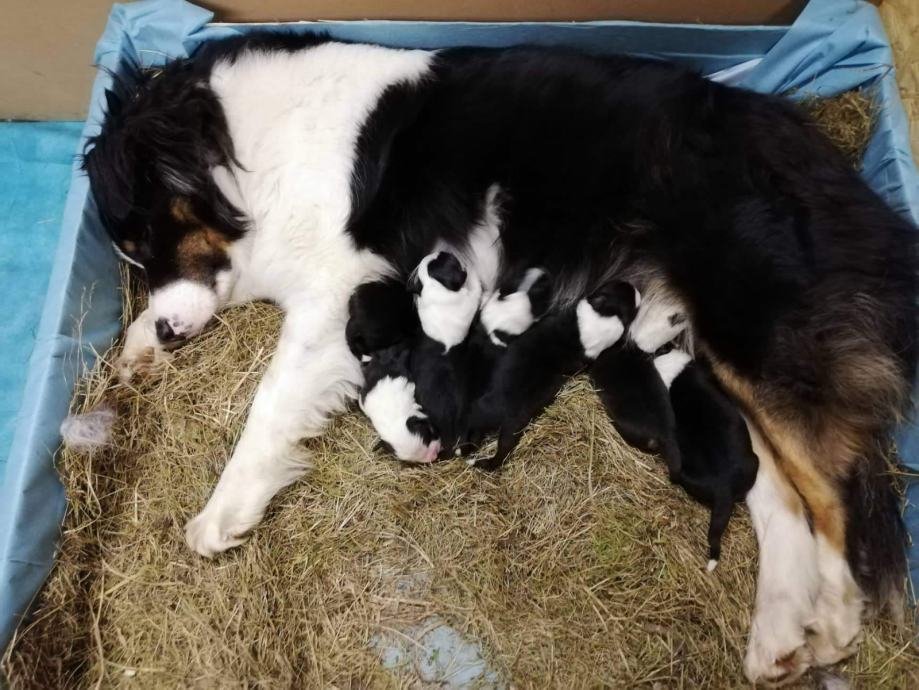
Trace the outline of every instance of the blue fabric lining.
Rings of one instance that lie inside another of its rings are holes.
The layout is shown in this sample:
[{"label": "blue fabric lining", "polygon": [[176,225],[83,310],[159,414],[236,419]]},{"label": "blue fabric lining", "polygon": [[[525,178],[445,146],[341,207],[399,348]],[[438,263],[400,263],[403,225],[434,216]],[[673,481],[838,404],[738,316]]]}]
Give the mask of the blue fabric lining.
[{"label": "blue fabric lining", "polygon": [[[535,23],[319,22],[278,25],[208,25],[212,13],[180,0],[144,0],[114,7],[95,54],[99,65],[116,72],[122,62],[152,66],[186,55],[202,41],[258,28],[327,32],[335,38],[368,41],[399,47],[500,46],[521,43],[570,46],[601,52],[626,52],[675,59],[708,74],[761,58],[733,74],[730,81],[761,91],[829,95],[861,86],[878,86],[881,115],[864,160],[863,176],[894,208],[915,221],[919,220],[919,178],[910,154],[907,125],[894,80],[891,51],[875,8],[860,0],[811,0],[792,28],[659,25],[631,22]],[[58,428],[68,406],[75,377],[93,361],[91,347],[103,351],[120,328],[116,261],[90,201],[85,177],[74,168],[47,297],[32,357],[0,503],[0,642],[4,645],[51,567],[65,500],[52,464],[53,452],[59,441]],[[112,81],[109,73],[101,71],[94,85],[84,137],[96,133],[103,110],[102,92]],[[899,436],[901,456],[919,470],[919,438],[913,425],[907,425]],[[911,506],[906,517],[914,534],[919,535],[919,511]],[[82,338],[74,338],[73,315],[83,313]],[[919,487],[910,488],[910,497],[919,502]]]}]

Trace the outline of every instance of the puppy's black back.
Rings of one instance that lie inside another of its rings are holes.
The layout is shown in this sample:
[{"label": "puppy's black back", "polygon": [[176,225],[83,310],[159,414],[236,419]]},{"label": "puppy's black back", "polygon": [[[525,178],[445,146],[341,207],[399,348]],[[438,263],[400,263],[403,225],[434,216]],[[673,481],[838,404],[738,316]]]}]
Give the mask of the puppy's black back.
[{"label": "puppy's black back", "polygon": [[498,359],[487,391],[473,403],[469,414],[467,436],[475,441],[492,432],[499,431],[498,450],[493,458],[475,463],[477,467],[490,470],[499,468],[516,444],[517,438],[527,425],[555,399],[567,376],[576,372],[585,361],[573,312],[567,310],[539,321],[508,345],[506,352]]},{"label": "puppy's black back", "polygon": [[[724,486],[729,487],[731,496],[741,500],[753,485],[758,467],[758,460],[753,451],[747,427],[735,404],[722,390],[706,365],[700,362],[692,362],[672,381],[670,395],[676,421],[677,435],[682,457],[681,475],[701,494],[713,494]],[[711,500],[700,494],[699,501]]]},{"label": "puppy's black back", "polygon": [[346,328],[346,337],[349,348],[355,356],[361,357],[409,340],[418,328],[418,320],[411,295],[402,283],[392,280],[363,283],[354,292],[349,300],[349,318]]},{"label": "puppy's black back", "polygon": [[410,361],[411,379],[415,384],[415,395],[418,402],[438,429],[444,453],[449,453],[459,440],[467,405],[467,351],[463,344],[444,353],[442,344],[421,333],[413,341]]},{"label": "puppy's black back", "polygon": [[743,499],[754,484],[759,465],[757,456],[753,452],[748,430],[742,416],[731,399],[721,389],[707,365],[701,361],[689,364],[672,382],[670,392],[676,423],[681,462],[678,482],[692,497],[711,508],[709,535],[710,557],[714,563],[720,558],[720,546],[723,533],[727,526],[735,503]]},{"label": "puppy's black back", "polygon": [[659,454],[666,463],[672,479],[680,468],[680,455],[676,434],[676,423],[669,393],[656,369],[650,356],[633,346],[608,348],[595,361],[590,370],[590,375],[611,421],[626,443],[645,452]]}]

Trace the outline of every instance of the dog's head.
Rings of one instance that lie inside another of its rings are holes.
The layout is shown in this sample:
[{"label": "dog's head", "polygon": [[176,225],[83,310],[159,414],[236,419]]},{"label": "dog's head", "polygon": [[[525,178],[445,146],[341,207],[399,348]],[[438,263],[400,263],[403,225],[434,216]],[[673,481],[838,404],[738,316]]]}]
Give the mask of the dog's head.
[{"label": "dog's head", "polygon": [[141,75],[133,88],[121,85],[106,93],[107,111],[100,133],[89,141],[83,160],[97,209],[120,257],[143,270],[151,292],[150,306],[155,315],[158,337],[165,342],[176,343],[201,331],[232,290],[231,245],[243,236],[246,222],[220,191],[212,175],[215,169],[228,167],[234,162],[232,145],[219,100],[188,61],[177,61],[155,74]]}]

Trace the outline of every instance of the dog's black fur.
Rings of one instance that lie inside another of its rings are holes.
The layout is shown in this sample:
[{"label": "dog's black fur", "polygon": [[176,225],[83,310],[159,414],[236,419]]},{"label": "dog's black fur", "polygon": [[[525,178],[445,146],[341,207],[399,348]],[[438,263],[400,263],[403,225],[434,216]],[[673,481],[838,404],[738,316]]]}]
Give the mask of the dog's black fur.
[{"label": "dog's black fur", "polygon": [[[567,378],[583,367],[587,362],[574,308],[568,308],[544,317],[511,342],[497,361],[488,388],[471,406],[467,424],[466,439],[476,445],[485,435],[498,431],[498,444],[494,456],[474,462],[477,468],[492,471],[500,468],[514,449],[525,427],[553,401]],[[636,309],[634,288],[626,282],[614,281],[599,288],[586,299],[594,310],[604,316],[618,316],[626,330],[634,317]]]},{"label": "dog's black fur", "polygon": [[[903,527],[895,509],[862,514],[868,502],[896,506],[897,495],[881,452],[894,424],[908,408],[917,350],[917,267],[914,228],[885,205],[805,115],[786,100],[713,83],[675,64],[620,56],[598,57],[565,50],[528,48],[440,50],[425,80],[389,87],[358,138],[349,232],[356,246],[383,255],[405,276],[440,239],[460,248],[482,213],[487,188],[496,183],[502,190],[501,246],[506,266],[540,265],[553,276],[553,303],[569,306],[612,276],[631,281],[652,270],[686,303],[698,344],[712,359],[713,371],[743,406],[782,461],[809,465],[820,479],[816,486],[797,486],[812,512],[816,529],[846,543],[846,554],[865,593],[880,604],[901,592],[906,568]],[[102,130],[84,159],[103,222],[118,243],[130,238],[153,286],[169,272],[169,259],[182,233],[164,214],[176,196],[191,198],[196,215],[229,237],[239,236],[247,227],[213,183],[209,170],[234,156],[227,123],[206,78],[216,59],[252,50],[306,50],[326,38],[252,35],[209,44],[195,58],[173,62],[155,76],[144,77],[124,98],[113,98]]]}]

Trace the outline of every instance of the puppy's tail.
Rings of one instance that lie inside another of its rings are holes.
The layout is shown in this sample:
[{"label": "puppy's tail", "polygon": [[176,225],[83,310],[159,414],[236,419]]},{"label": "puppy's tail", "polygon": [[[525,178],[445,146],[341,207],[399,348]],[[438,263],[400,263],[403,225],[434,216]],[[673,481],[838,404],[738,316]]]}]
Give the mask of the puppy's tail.
[{"label": "puppy's tail", "polygon": [[845,502],[847,513],[847,558],[855,578],[862,590],[878,613],[885,610],[898,622],[903,620],[905,605],[908,537],[901,513],[902,486],[885,451],[885,443],[879,440],[869,447],[862,461],[855,463],[844,487]]}]

